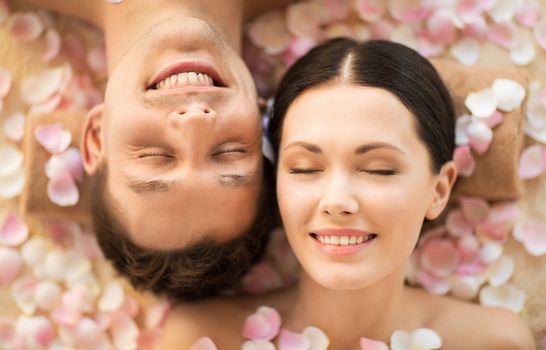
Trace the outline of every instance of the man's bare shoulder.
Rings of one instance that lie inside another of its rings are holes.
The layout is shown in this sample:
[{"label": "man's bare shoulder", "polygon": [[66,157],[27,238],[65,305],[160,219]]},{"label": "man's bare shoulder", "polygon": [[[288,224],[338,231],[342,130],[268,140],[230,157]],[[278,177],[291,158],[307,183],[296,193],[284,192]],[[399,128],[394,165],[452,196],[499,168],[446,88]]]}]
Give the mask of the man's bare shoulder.
[{"label": "man's bare shoulder", "polygon": [[435,313],[431,315],[430,321],[431,327],[441,335],[443,342],[442,349],[469,349],[528,350],[535,349],[534,341],[529,328],[523,319],[516,314],[504,308],[488,307],[447,297],[433,297],[430,305],[436,309]]},{"label": "man's bare shoulder", "polygon": [[259,306],[266,305],[276,308],[282,304],[282,297],[275,293],[267,295],[253,297],[248,295],[242,296],[212,298],[201,301],[176,305],[170,312],[162,332],[160,349],[187,349],[198,339],[205,336],[211,338],[219,349],[239,348],[244,341],[242,334],[246,317],[254,313]]}]

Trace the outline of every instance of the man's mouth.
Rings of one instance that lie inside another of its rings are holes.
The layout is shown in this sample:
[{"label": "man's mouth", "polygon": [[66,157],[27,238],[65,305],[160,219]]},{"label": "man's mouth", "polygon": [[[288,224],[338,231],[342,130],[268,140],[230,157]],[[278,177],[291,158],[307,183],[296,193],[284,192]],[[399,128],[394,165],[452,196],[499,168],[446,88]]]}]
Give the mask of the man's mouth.
[{"label": "man's mouth", "polygon": [[162,80],[154,86],[156,90],[164,89],[169,89],[182,87],[187,86],[216,86],[213,79],[209,75],[205,73],[193,72],[183,72],[185,73],[174,74]]},{"label": "man's mouth", "polygon": [[148,86],[149,89],[163,90],[181,88],[189,86],[220,87],[226,87],[226,86],[213,66],[202,62],[178,62],[168,66],[161,71]]}]

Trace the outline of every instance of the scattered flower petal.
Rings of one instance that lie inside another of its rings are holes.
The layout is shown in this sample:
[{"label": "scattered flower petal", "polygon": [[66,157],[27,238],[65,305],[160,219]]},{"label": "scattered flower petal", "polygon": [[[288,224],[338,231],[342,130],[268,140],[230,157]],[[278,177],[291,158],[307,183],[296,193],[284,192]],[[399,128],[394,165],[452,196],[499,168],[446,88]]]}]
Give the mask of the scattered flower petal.
[{"label": "scattered flower petal", "polygon": [[400,330],[395,331],[391,336],[391,350],[408,350],[415,349],[424,350],[439,349],[442,345],[442,341],[438,334],[432,330],[427,328],[419,328],[410,333]]},{"label": "scattered flower petal", "polygon": [[44,29],[44,26],[39,16],[34,13],[30,12],[16,12],[11,15],[8,19],[6,25],[8,30],[14,38],[20,41],[25,42],[29,42],[37,39]]},{"label": "scattered flower petal", "polygon": [[473,231],[473,227],[472,223],[467,220],[462,210],[459,208],[450,211],[446,219],[446,228],[450,234],[456,237],[460,237],[468,235],[471,235]]},{"label": "scattered flower petal", "polygon": [[106,53],[104,47],[99,46],[93,48],[88,51],[87,56],[87,64],[92,71],[96,73],[100,77],[105,76],[107,71],[107,60]]},{"label": "scattered flower petal", "polygon": [[521,153],[518,169],[518,174],[519,178],[524,179],[528,179],[536,177],[542,174],[546,169],[546,165],[543,158],[544,150],[542,145],[537,144],[528,147]]},{"label": "scattered flower petal", "polygon": [[17,280],[11,285],[11,291],[12,297],[15,302],[19,308],[24,314],[29,315],[33,314],[36,309],[36,304],[34,300],[34,293],[36,288],[38,284],[38,280],[32,277],[22,277]]},{"label": "scattered flower petal", "polygon": [[155,328],[161,327],[161,326],[166,318],[169,310],[170,310],[170,304],[166,301],[161,301],[148,308],[146,314],[145,323],[145,327],[150,329]]},{"label": "scattered flower petal", "polygon": [[486,273],[487,280],[492,287],[498,287],[504,284],[510,279],[514,272],[515,266],[514,259],[509,256],[503,256],[494,263],[490,265]]},{"label": "scattered flower petal", "polygon": [[449,276],[453,272],[454,272],[459,262],[458,253],[453,242],[445,239],[432,239],[425,244],[421,249],[420,261],[423,268],[436,277],[440,278]]},{"label": "scattered flower petal", "polygon": [[472,65],[478,62],[480,55],[480,51],[481,51],[479,42],[475,39],[470,37],[465,37],[450,47],[450,51],[451,55],[458,61],[463,64],[468,65]]},{"label": "scattered flower petal", "polygon": [[50,311],[59,306],[61,302],[62,289],[57,283],[50,281],[47,280],[39,282],[37,286],[35,292],[34,297],[36,305],[43,310]]},{"label": "scattered flower petal", "polygon": [[363,337],[361,337],[360,340],[360,346],[361,350],[389,350],[388,346],[385,342],[371,339]]},{"label": "scattered flower petal", "polygon": [[298,333],[291,332],[283,328],[280,332],[279,338],[278,340],[279,350],[305,350],[309,349],[310,345],[310,341],[305,335]]},{"label": "scattered flower petal", "polygon": [[60,51],[61,47],[61,38],[57,30],[53,28],[49,28],[46,32],[45,35],[46,47],[42,57],[43,60],[47,62],[57,57]]},{"label": "scattered flower petal", "polygon": [[16,336],[15,322],[8,318],[0,316],[0,348],[6,349],[10,349],[15,340]]},{"label": "scattered flower petal", "polygon": [[247,317],[243,331],[243,336],[248,339],[255,340],[272,340],[278,333],[280,328],[281,320],[279,313],[275,309],[265,306],[260,306],[255,313]]},{"label": "scattered flower petal", "polygon": [[512,48],[516,40],[516,31],[517,29],[513,23],[509,22],[504,22],[502,23],[498,23],[490,27],[487,35],[487,39],[492,42],[508,50]]},{"label": "scattered flower petal", "polygon": [[3,266],[0,270],[0,284],[8,285],[9,284],[18,277],[23,267],[23,261],[19,252],[19,251],[12,248],[0,247],[0,266]]},{"label": "scattered flower petal", "polygon": [[538,1],[534,0],[527,0],[522,2],[516,10],[515,17],[517,21],[527,27],[532,28],[537,24],[539,15],[540,5]]},{"label": "scattered flower petal", "polygon": [[46,162],[45,169],[46,174],[49,179],[51,179],[58,175],[60,172],[67,171],[76,181],[80,181],[83,179],[84,173],[83,165],[80,151],[74,147],[70,147],[65,152],[53,156]]},{"label": "scattered flower petal", "polygon": [[524,307],[526,296],[525,292],[507,283],[499,287],[495,287],[487,286],[481,289],[479,296],[480,303],[485,306],[498,307],[504,307],[516,313],[520,312]]},{"label": "scattered flower petal", "polygon": [[22,112],[18,111],[7,117],[4,123],[4,133],[8,139],[15,142],[19,142],[23,139],[24,133],[25,116]]},{"label": "scattered flower petal", "polygon": [[123,288],[119,282],[115,281],[111,281],[106,287],[102,296],[98,302],[98,309],[103,312],[110,312],[118,310],[122,305],[124,300],[125,294]]},{"label": "scattered flower petal", "polygon": [[452,15],[450,11],[444,8],[440,8],[434,12],[431,16],[429,16],[426,22],[426,26],[428,33],[432,39],[436,42],[442,43],[449,44],[453,43],[456,37],[456,29],[451,19]]},{"label": "scattered flower petal", "polygon": [[282,278],[276,270],[267,262],[263,261],[253,266],[247,274],[245,274],[241,280],[242,290],[248,293],[255,294],[260,294],[277,289],[283,286]]},{"label": "scattered flower petal", "polygon": [[525,89],[522,85],[515,81],[507,79],[499,79],[494,80],[492,87],[493,93],[497,101],[497,108],[505,112],[510,112],[515,110],[520,107],[525,97]]},{"label": "scattered flower petal", "polygon": [[470,301],[476,298],[481,286],[485,280],[483,276],[479,275],[464,275],[460,276],[455,274],[454,276],[450,276],[449,280],[451,285],[451,294],[457,298]]},{"label": "scattered flower petal", "polygon": [[212,340],[208,337],[203,337],[199,339],[190,347],[190,349],[188,350],[218,350],[216,346]]},{"label": "scattered flower petal", "polygon": [[23,163],[23,155],[21,151],[16,147],[12,144],[6,143],[0,147],[0,158],[2,161],[0,164],[0,177],[6,177],[15,174],[21,167]]},{"label": "scattered flower petal", "polygon": [[309,350],[326,350],[330,343],[328,338],[323,331],[316,327],[308,327],[304,329],[303,334],[309,339],[310,343]]},{"label": "scattered flower petal", "polygon": [[493,129],[494,128],[500,124],[501,124],[504,118],[502,113],[498,111],[495,111],[492,115],[487,118],[484,118],[483,120],[489,128]]},{"label": "scattered flower petal", "polygon": [[273,55],[283,52],[288,46],[290,42],[290,36],[285,27],[284,14],[281,10],[275,12],[271,12],[261,15],[250,24],[247,33],[252,42],[257,46],[263,48],[266,53]]},{"label": "scattered flower petal", "polygon": [[4,220],[0,229],[0,244],[13,247],[17,246],[21,244],[26,241],[29,235],[29,230],[25,223],[21,218],[21,217],[14,213],[10,213],[12,214],[7,215]]},{"label": "scattered flower petal", "polygon": [[37,75],[25,77],[22,82],[21,89],[22,99],[28,104],[32,105],[42,103],[46,101],[56,93],[62,89],[67,79],[69,79],[72,73],[69,65],[64,65],[59,67],[48,69]]},{"label": "scattered flower petal", "polygon": [[492,8],[488,12],[490,16],[494,21],[498,23],[503,22],[507,22],[511,21],[514,15],[519,2],[511,0],[496,0]]},{"label": "scattered flower petal", "polygon": [[480,259],[483,264],[488,265],[496,261],[500,258],[502,254],[504,249],[502,244],[495,242],[489,241],[484,243],[480,251]]},{"label": "scattered flower petal", "polygon": [[8,199],[13,198],[17,196],[22,192],[25,180],[23,168],[19,168],[19,170],[15,174],[5,177],[0,177],[0,198]]},{"label": "scattered flower petal", "polygon": [[430,274],[424,270],[420,270],[417,274],[416,278],[419,284],[426,290],[430,293],[436,295],[444,295],[450,291],[451,286],[447,280],[438,278]]},{"label": "scattered flower petal", "polygon": [[358,14],[361,19],[367,22],[374,22],[380,19],[384,14],[386,10],[386,5],[385,1],[381,0],[357,0],[355,6],[356,10]]},{"label": "scattered flower petal", "polygon": [[113,343],[118,349],[123,350],[127,350],[136,349],[137,342],[139,334],[139,329],[134,320],[125,314],[117,311],[114,315],[112,320],[111,331]]},{"label": "scattered flower petal", "polygon": [[487,202],[483,198],[473,197],[469,197],[465,196],[459,198],[462,210],[467,220],[473,224],[473,225],[477,225],[483,222],[488,218],[489,212],[489,206]]},{"label": "scattered flower petal", "polygon": [[244,342],[241,349],[244,350],[275,350],[275,348],[274,344],[269,341],[259,340],[249,340]]},{"label": "scattered flower petal", "polygon": [[10,71],[4,68],[0,67],[0,99],[4,98],[9,92],[11,88],[12,82],[12,77]]},{"label": "scattered flower petal", "polygon": [[492,89],[484,89],[484,90],[469,93],[465,100],[465,105],[472,114],[477,117],[485,118],[491,116],[495,111],[497,107],[497,102],[494,94]]},{"label": "scattered flower petal", "polygon": [[525,32],[519,32],[513,46],[511,47],[510,52],[510,56],[513,62],[517,65],[524,66],[529,64],[535,60],[536,56],[536,51],[534,41],[531,36],[531,35]]},{"label": "scattered flower petal", "polygon": [[474,172],[475,168],[475,162],[473,157],[471,153],[470,146],[458,146],[454,152],[453,159],[456,165],[459,175],[467,177],[471,176]]},{"label": "scattered flower petal", "polygon": [[298,37],[306,37],[315,40],[319,40],[322,36],[320,29],[321,25],[324,24],[325,19],[323,14],[323,10],[320,4],[317,2],[306,1],[293,4],[288,6],[286,10],[286,26],[292,34]]},{"label": "scattered flower petal", "polygon": [[63,207],[68,206],[72,206],[78,203],[79,199],[79,192],[74,179],[68,171],[63,171],[58,174],[48,182],[47,192],[50,200],[54,203],[58,205]]},{"label": "scattered flower petal", "polygon": [[546,50],[546,16],[543,16],[541,20],[538,22],[534,28],[534,34],[535,38],[539,44],[543,49],[544,50]]},{"label": "scattered flower petal", "polygon": [[532,220],[528,220],[517,224],[514,229],[513,234],[515,239],[523,243],[524,246],[528,253],[534,256],[540,256],[546,253],[546,225],[540,223]]},{"label": "scattered flower petal", "polygon": [[53,154],[58,154],[64,152],[68,147],[72,141],[72,136],[69,130],[63,130],[62,124],[58,123],[43,125],[36,127],[34,135],[37,141],[49,152]]}]

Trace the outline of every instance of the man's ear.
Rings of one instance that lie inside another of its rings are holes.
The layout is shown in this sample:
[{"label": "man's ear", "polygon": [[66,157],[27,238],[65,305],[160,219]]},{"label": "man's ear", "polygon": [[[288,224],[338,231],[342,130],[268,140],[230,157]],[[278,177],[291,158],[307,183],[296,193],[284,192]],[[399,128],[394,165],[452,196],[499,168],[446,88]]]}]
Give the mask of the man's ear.
[{"label": "man's ear", "polygon": [[447,204],[451,193],[452,188],[457,178],[457,169],[455,164],[452,160],[443,165],[437,178],[432,200],[428,209],[426,213],[426,218],[430,220],[436,219],[442,212]]},{"label": "man's ear", "polygon": [[103,137],[102,130],[103,120],[104,104],[102,103],[91,109],[87,116],[83,127],[82,134],[81,146],[80,146],[84,168],[89,175],[93,175],[103,160]]}]

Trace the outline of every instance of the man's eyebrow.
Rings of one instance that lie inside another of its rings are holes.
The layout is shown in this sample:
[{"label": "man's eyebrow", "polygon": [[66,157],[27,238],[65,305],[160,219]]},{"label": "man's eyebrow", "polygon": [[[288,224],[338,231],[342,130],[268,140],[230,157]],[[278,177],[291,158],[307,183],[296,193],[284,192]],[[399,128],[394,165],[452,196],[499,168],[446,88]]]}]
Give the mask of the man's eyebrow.
[{"label": "man's eyebrow", "polygon": [[404,151],[397,147],[391,144],[383,142],[372,142],[374,143],[365,144],[358,147],[355,151],[355,155],[365,154],[365,153],[378,149],[385,148],[394,150],[400,153],[405,155],[406,154]]},{"label": "man's eyebrow", "polygon": [[174,184],[174,180],[168,180],[170,181],[158,179],[150,180],[143,181],[135,178],[127,177],[127,186],[136,193],[148,193],[167,192],[172,188]]},{"label": "man's eyebrow", "polygon": [[223,174],[218,176],[219,183],[224,186],[235,187],[245,186],[249,186],[257,183],[257,173],[253,173],[245,174],[244,175],[238,174]]}]

